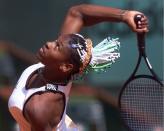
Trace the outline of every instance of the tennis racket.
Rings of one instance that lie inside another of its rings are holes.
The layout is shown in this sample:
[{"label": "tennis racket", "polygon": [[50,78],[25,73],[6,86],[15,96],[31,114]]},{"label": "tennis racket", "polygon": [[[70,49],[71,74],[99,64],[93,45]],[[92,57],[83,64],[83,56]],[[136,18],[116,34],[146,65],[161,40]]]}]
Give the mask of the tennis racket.
[{"label": "tennis racket", "polygon": [[[128,129],[132,131],[164,131],[164,120],[163,122],[164,116],[163,100],[164,88],[163,84],[160,80],[154,71],[149,61],[145,51],[145,33],[137,33],[137,38],[139,55],[137,64],[132,74],[128,80],[125,83],[123,87],[120,92],[119,99],[119,101],[120,115]],[[151,75],[143,74],[137,74],[137,72],[141,64],[142,59],[143,59],[144,63],[149,70]],[[134,18],[137,27],[138,20],[139,22],[143,16],[138,14]]]}]

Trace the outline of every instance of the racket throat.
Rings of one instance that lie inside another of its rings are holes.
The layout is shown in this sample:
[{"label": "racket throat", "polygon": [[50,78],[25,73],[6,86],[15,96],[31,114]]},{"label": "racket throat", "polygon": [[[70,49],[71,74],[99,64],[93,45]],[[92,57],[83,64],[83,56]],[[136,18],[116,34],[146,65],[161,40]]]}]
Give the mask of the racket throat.
[{"label": "racket throat", "polygon": [[138,69],[141,62],[142,57],[141,54],[140,54],[138,58],[137,64],[131,76],[130,77],[130,78],[135,76],[135,74],[136,74]]}]

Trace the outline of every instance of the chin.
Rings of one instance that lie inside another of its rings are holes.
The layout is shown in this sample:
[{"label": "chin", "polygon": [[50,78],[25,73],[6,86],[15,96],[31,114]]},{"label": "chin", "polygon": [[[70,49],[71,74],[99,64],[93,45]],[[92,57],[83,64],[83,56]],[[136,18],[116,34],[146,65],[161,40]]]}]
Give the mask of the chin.
[{"label": "chin", "polygon": [[39,51],[36,55],[36,57],[41,63],[42,61],[42,57],[39,53]]}]

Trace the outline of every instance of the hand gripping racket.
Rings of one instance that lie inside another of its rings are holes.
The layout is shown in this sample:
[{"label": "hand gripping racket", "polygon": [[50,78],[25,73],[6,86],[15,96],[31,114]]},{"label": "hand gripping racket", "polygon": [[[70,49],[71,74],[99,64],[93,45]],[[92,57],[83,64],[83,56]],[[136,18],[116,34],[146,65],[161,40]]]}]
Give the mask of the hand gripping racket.
[{"label": "hand gripping racket", "polygon": [[[129,130],[134,131],[164,131],[164,120],[163,122],[164,116],[164,108],[163,99],[164,91],[164,87],[162,83],[159,79],[157,75],[155,73],[149,61],[145,51],[145,33],[137,33],[138,48],[139,54],[138,61],[136,66],[131,76],[130,77],[126,82],[121,90],[119,97],[119,101],[120,113],[121,117],[128,128]],[[144,62],[149,70],[151,74],[151,75],[142,74],[138,75],[137,74],[142,58],[144,59]],[[135,16],[134,20],[137,26],[138,21],[140,21],[143,16],[139,14]]]}]

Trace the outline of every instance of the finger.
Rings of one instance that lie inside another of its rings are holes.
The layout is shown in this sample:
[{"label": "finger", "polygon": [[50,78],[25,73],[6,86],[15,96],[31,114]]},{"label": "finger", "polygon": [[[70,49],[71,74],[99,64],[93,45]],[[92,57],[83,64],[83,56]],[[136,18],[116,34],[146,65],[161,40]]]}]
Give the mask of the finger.
[{"label": "finger", "polygon": [[148,22],[148,20],[146,19],[141,19],[141,22]]},{"label": "finger", "polygon": [[143,28],[147,27],[148,29],[149,25],[147,24],[142,24],[137,27],[139,27]]},{"label": "finger", "polygon": [[144,32],[146,33],[149,32],[148,28],[144,28],[142,29],[136,29],[135,32],[141,33],[145,33]]},{"label": "finger", "polygon": [[144,16],[141,18],[141,22],[143,20],[148,20],[147,16],[146,16],[142,14]]},{"label": "finger", "polygon": [[137,27],[137,29],[141,29],[148,28],[149,25],[145,24],[139,24]]},{"label": "finger", "polygon": [[149,23],[148,19],[145,17],[144,16],[141,20],[141,23]]},{"label": "finger", "polygon": [[149,26],[147,22],[138,22],[138,26],[136,27],[141,28],[145,28]]},{"label": "finger", "polygon": [[138,25],[138,27],[139,29],[148,28],[148,25],[146,24],[144,25]]},{"label": "finger", "polygon": [[145,16],[141,18],[141,21],[147,21],[148,20],[146,16]]},{"label": "finger", "polygon": [[141,21],[138,21],[137,25],[136,23],[136,28],[140,28],[141,26]]},{"label": "finger", "polygon": [[147,19],[141,19],[141,21],[138,21],[137,25],[138,24],[147,23],[148,24],[149,23]]},{"label": "finger", "polygon": [[148,21],[141,21],[141,24],[148,24]]}]

